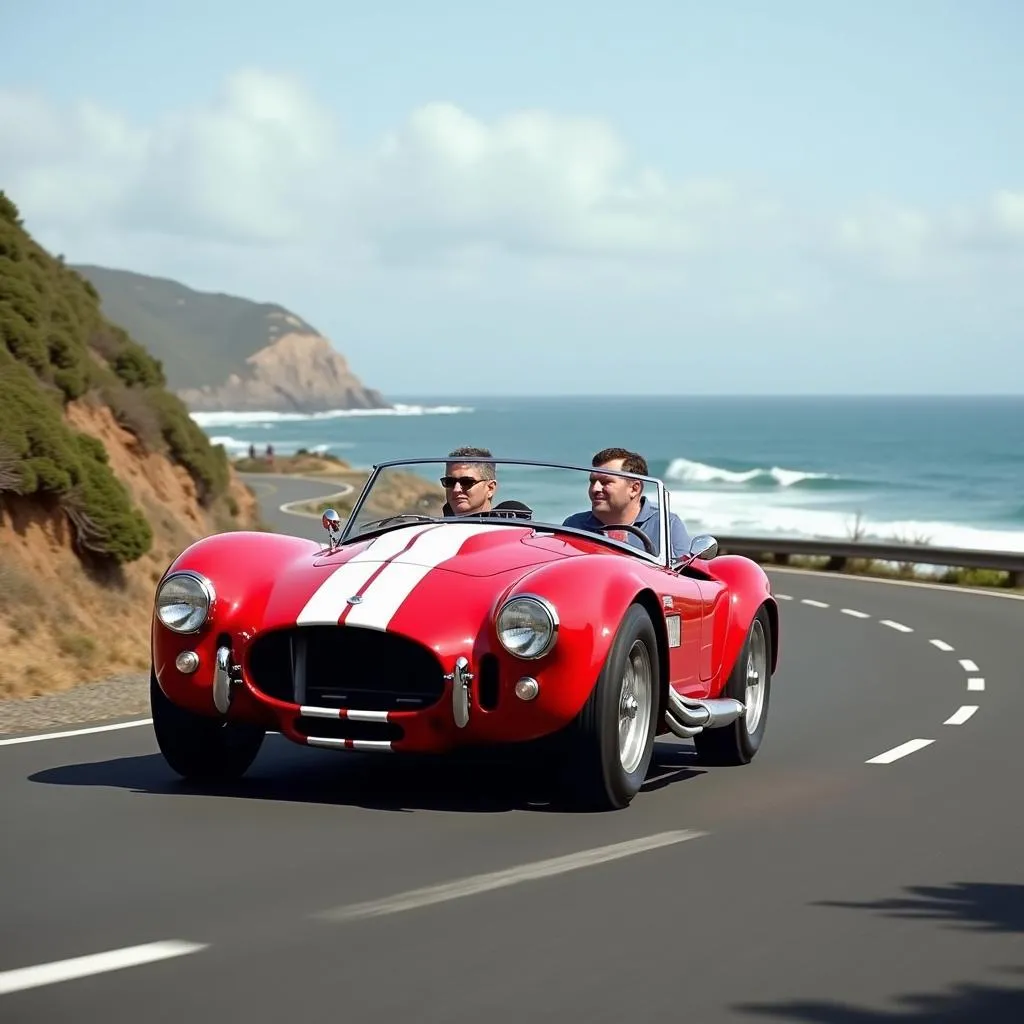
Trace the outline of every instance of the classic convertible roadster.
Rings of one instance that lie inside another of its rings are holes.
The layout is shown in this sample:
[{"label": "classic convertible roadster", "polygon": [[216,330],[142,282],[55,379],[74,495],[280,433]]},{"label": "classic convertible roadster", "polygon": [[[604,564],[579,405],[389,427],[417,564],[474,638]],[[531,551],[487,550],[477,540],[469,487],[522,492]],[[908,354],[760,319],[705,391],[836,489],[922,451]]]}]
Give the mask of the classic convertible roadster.
[{"label": "classic convertible roadster", "polygon": [[740,556],[718,555],[715,538],[697,535],[680,558],[669,551],[669,495],[661,479],[619,473],[643,481],[645,501],[657,508],[657,531],[614,525],[593,530],[562,526],[566,514],[586,507],[591,467],[563,466],[526,460],[492,460],[500,493],[540,494],[542,498],[505,501],[483,514],[453,515],[438,484],[447,460],[394,460],[375,466],[345,522],[331,509],[323,513],[327,543],[281,534],[234,532],[208,536],[180,552],[157,585],[152,633],[151,701],[156,740],[170,767],[189,780],[240,777],[252,764],[268,731],[278,732],[298,744],[355,751],[437,753],[473,745],[538,743],[554,754],[561,790],[579,806],[620,808],[629,804],[645,781],[656,735],[668,733],[691,739],[705,763],[742,764],[754,758],[765,733],[772,675],[778,664],[779,616],[769,579],[756,563]]}]

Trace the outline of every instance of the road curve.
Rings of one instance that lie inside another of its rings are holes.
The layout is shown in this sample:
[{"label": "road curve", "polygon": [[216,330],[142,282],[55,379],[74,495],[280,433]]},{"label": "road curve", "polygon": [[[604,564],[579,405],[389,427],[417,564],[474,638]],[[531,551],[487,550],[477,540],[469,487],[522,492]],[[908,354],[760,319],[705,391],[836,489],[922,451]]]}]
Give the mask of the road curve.
[{"label": "road curve", "polygon": [[[1024,616],[1023,602],[814,574],[778,572],[784,643],[765,745],[751,766],[704,770],[684,743],[662,741],[646,789],[625,813],[581,816],[555,812],[536,801],[532,780],[502,765],[384,759],[302,750],[272,736],[244,783],[220,793],[183,788],[162,763],[148,727],[0,747],[0,805],[6,832],[0,860],[7,886],[0,943],[0,1018],[14,1022],[215,1020],[276,1021],[296,1013],[371,1022],[672,1021],[1021,1021],[1024,1017],[1024,846],[1016,755],[1024,699],[1016,642]],[[266,496],[266,517],[291,496],[284,487]]]}]

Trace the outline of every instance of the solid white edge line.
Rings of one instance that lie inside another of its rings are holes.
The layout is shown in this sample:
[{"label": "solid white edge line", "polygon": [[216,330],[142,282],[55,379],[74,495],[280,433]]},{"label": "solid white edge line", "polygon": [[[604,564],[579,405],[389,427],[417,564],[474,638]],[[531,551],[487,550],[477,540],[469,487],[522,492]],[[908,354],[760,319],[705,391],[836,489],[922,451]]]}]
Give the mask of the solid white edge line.
[{"label": "solid white edge line", "polygon": [[936,741],[929,739],[914,739],[868,759],[865,763],[870,764],[888,764],[928,746]]},{"label": "solid white edge line", "polygon": [[791,574],[823,579],[829,579],[872,584],[912,587],[936,590],[960,596],[979,596],[1024,601],[1024,593],[1005,592],[994,589],[982,589],[921,581],[885,579],[880,577],[862,576],[813,570],[770,564],[766,564],[762,566],[767,573]]},{"label": "solid white edge line", "polygon": [[972,659],[960,659],[959,663],[964,670],[968,672],[976,672],[980,670],[978,666]]},{"label": "solid white edge line", "polygon": [[78,736],[127,729],[152,724],[152,718],[145,718],[120,723],[42,734],[31,734],[0,739],[0,746],[12,745]]},{"label": "solid white edge line", "polygon": [[948,652],[954,650],[954,647],[941,639],[932,639],[928,642],[940,650]]},{"label": "solid white edge line", "polygon": [[606,846],[591,849],[498,871],[422,888],[375,900],[343,906],[313,914],[314,918],[337,922],[394,914],[539,879],[561,874],[705,836],[708,832],[692,830],[674,830]]},{"label": "solid white edge line", "polygon": [[0,994],[7,994],[51,984],[69,981],[107,972],[114,971],[193,953],[205,949],[207,945],[174,940],[166,940],[22,968],[0,972]]},{"label": "solid white edge line", "polygon": [[961,725],[970,719],[979,708],[973,704],[966,706],[962,706],[942,724],[946,725]]},{"label": "solid white edge line", "polygon": [[967,684],[967,689],[970,691],[985,691],[985,682],[984,678],[978,677],[973,677],[968,679]]}]

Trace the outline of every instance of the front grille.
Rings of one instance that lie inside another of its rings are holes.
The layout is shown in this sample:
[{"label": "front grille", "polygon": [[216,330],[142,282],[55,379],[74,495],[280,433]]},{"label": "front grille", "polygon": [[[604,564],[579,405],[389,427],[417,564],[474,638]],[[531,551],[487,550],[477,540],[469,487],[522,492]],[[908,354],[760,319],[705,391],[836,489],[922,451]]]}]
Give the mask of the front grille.
[{"label": "front grille", "polygon": [[[248,652],[248,675],[254,686],[269,696],[282,700],[315,706],[368,710],[418,710],[436,703],[444,693],[445,681],[441,664],[429,649],[403,636],[359,627],[321,625],[290,628],[264,634],[254,641]],[[296,666],[306,685],[304,694],[296,691]]]}]

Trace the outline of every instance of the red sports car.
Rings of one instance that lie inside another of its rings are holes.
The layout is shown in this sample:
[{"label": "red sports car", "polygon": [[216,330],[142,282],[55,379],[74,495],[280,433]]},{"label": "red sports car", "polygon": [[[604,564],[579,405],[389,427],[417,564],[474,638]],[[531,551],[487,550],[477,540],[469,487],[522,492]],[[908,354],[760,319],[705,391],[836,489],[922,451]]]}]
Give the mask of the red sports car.
[{"label": "red sports car", "polygon": [[719,553],[713,536],[696,536],[680,558],[669,551],[669,495],[661,479],[620,473],[643,481],[648,515],[654,505],[656,529],[616,526],[581,529],[562,524],[568,513],[586,507],[591,467],[563,466],[527,460],[492,460],[501,491],[542,497],[501,502],[484,514],[453,515],[437,483],[448,460],[394,460],[376,465],[344,523],[332,509],[323,513],[327,544],[281,534],[234,532],[208,536],[182,551],[157,585],[152,633],[151,700],[156,739],[170,767],[188,779],[222,779],[241,776],[253,762],[268,730],[304,745],[355,751],[440,753],[467,746],[536,742],[555,752],[560,780],[580,806],[620,808],[629,804],[645,779],[658,733],[692,737],[701,760],[721,764],[747,763],[755,756],[765,733],[771,680],[778,663],[779,616],[769,579],[755,561]]}]

